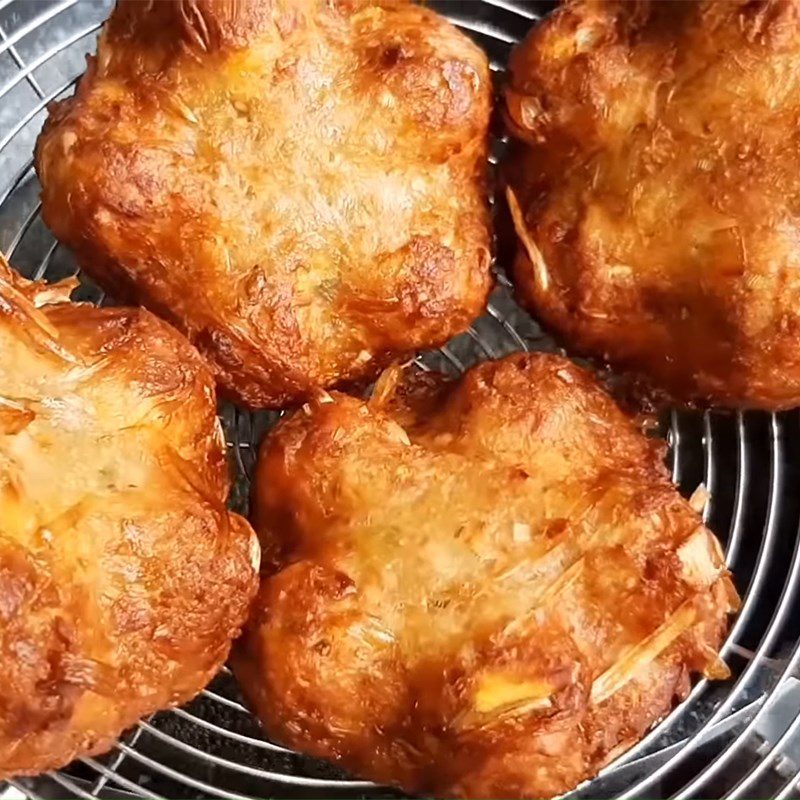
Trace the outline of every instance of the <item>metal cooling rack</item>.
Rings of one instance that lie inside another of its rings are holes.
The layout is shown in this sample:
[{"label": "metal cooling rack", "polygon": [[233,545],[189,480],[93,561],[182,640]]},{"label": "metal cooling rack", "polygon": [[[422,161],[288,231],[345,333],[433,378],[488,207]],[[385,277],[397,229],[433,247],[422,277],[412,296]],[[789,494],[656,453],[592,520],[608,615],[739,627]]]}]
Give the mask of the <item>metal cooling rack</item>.
[{"label": "metal cooling rack", "polygon": [[[733,672],[725,683],[698,682],[688,699],[636,746],[594,780],[570,794],[570,800],[608,798],[800,798],[800,536],[800,418],[797,411],[782,414],[673,412],[662,421],[662,433],[668,437],[673,477],[687,496],[702,481],[711,493],[705,519],[721,539],[744,603],[722,652]],[[63,770],[33,779],[16,779],[0,785],[0,799],[105,798],[217,798],[239,800],[255,797],[398,798],[397,792],[350,779],[326,765],[267,742],[242,702],[231,676],[225,671],[194,701],[183,709],[157,714],[126,734],[107,756],[81,759]],[[97,29],[110,11],[110,0],[0,0],[0,245],[16,268],[30,277],[55,279],[75,273],[75,264],[42,224],[31,151],[49,102],[70,94],[84,67],[84,53],[93,50]],[[555,349],[532,319],[514,304],[501,269],[488,313],[446,347],[420,357],[421,365],[458,373],[478,360],[522,349]],[[432,3],[486,48],[499,81],[511,47],[547,8],[517,0],[445,0]],[[237,475],[232,503],[244,511],[256,444],[278,414],[244,414],[229,406],[221,411]],[[104,294],[84,280],[77,297],[103,304]],[[497,140],[493,162],[504,145]]]}]

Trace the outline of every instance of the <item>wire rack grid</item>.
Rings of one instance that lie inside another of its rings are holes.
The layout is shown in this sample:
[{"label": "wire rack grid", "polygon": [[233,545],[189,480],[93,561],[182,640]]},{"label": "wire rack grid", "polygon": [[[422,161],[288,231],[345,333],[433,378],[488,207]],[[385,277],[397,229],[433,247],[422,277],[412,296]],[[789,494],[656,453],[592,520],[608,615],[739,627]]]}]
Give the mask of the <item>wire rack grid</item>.
[{"label": "wire rack grid", "polygon": [[[733,672],[726,683],[697,682],[688,698],[631,750],[570,795],[570,800],[608,798],[800,798],[800,595],[800,417],[797,412],[777,414],[707,412],[703,414],[674,411],[662,420],[661,431],[668,438],[673,478],[687,496],[702,481],[711,493],[705,519],[722,541],[744,603],[722,651]],[[398,792],[345,776],[328,766],[268,742],[245,707],[229,673],[225,669],[197,699],[184,708],[157,714],[126,733],[110,753],[98,758],[84,758],[65,769],[32,779],[16,779],[0,785],[1,800],[64,798],[216,798],[242,800],[253,797],[389,798],[402,796]],[[98,29],[110,10],[111,0],[0,0],[0,245],[13,265],[27,276],[54,280],[77,272],[73,260],[43,225],[31,154],[49,102],[70,94],[84,68],[84,54],[93,50]],[[497,285],[487,311],[467,332],[436,352],[421,355],[420,366],[458,373],[477,361],[524,349],[555,349],[555,345],[514,302],[500,264]],[[499,86],[511,47],[547,10],[545,5],[514,0],[441,0],[432,3],[486,49]],[[248,414],[226,406],[220,411],[237,476],[231,503],[245,511],[256,444],[280,414]],[[105,303],[104,294],[83,278],[77,299]],[[505,143],[498,138],[490,161],[495,162]]]}]

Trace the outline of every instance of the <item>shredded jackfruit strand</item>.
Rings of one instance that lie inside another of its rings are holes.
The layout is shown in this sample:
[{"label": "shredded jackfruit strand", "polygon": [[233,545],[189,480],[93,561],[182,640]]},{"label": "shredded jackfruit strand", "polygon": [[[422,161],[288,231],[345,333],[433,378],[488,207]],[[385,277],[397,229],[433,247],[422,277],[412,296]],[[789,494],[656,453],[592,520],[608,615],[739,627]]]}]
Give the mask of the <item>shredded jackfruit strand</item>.
[{"label": "shredded jackfruit strand", "polygon": [[594,681],[591,691],[591,702],[596,705],[602,703],[631,680],[639,669],[652,661],[695,622],[697,614],[693,599],[689,599],[679,606],[677,610],[654,632],[631,648]]}]

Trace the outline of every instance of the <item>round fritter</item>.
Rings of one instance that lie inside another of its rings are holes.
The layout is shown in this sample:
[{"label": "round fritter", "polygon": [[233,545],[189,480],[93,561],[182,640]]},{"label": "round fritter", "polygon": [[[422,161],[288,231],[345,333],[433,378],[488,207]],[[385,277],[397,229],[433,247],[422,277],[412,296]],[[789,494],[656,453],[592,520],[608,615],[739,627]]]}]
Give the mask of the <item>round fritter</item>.
[{"label": "round fritter", "polygon": [[566,4],[533,31],[512,55],[505,113],[515,142],[503,171],[519,241],[515,272],[520,298],[571,347],[643,376],[644,382],[674,401],[774,409],[800,405],[800,149],[800,7],[797,2],[576,2]]},{"label": "round fritter", "polygon": [[490,232],[485,177],[491,86],[486,55],[451,25],[429,10],[394,0],[163,0],[157,3],[121,0],[103,30],[97,52],[74,98],[55,105],[37,145],[36,164],[42,187],[43,216],[57,237],[72,247],[85,270],[116,296],[143,303],[178,326],[208,358],[226,395],[252,407],[283,405],[340,382],[373,376],[394,357],[441,343],[465,328],[483,308],[490,285]]},{"label": "round fritter", "polygon": [[391,386],[396,374],[382,378],[370,403],[339,394],[313,402],[276,428],[262,447],[255,488],[256,524],[268,567],[247,628],[232,654],[233,670],[272,737],[304,752],[330,759],[356,773],[418,793],[465,797],[547,797],[571,789],[635,742],[687,692],[692,671],[719,678],[727,673],[716,652],[737,599],[716,540],[670,482],[662,464],[662,447],[642,435],[588,374],[559,356],[521,354],[474,368],[458,383],[427,379]]},{"label": "round fritter", "polygon": [[102,752],[137,718],[191,699],[212,677],[224,661],[256,589],[257,540],[247,521],[225,509],[228,481],[224,448],[216,415],[213,378],[200,356],[182,336],[144,310],[97,308],[65,302],[71,286],[28,283],[0,264],[0,701],[0,779],[60,767],[77,756]]}]

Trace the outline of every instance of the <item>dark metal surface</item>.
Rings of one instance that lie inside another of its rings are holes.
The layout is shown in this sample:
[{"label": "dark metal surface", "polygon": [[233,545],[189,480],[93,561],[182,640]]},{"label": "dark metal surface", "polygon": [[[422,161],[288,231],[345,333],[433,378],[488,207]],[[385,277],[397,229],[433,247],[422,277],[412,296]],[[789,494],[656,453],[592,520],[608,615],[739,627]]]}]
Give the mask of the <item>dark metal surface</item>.
[{"label": "dark metal surface", "polygon": [[[687,495],[704,482],[711,494],[705,517],[723,543],[744,604],[722,652],[732,670],[732,679],[721,683],[698,682],[688,699],[634,748],[570,796],[576,798],[800,798],[800,620],[798,526],[800,522],[800,419],[797,412],[779,414],[674,412],[663,420],[662,432],[668,436],[673,477]],[[0,784],[0,798],[223,798],[227,800],[255,797],[397,797],[399,793],[347,778],[328,766],[266,742],[228,674],[223,672],[202,695],[183,709],[157,714],[126,735],[108,755],[84,759],[56,774]],[[32,170],[31,150],[50,100],[70,94],[84,66],[84,53],[93,50],[97,28],[110,10],[109,0],[0,0],[0,244],[14,266],[28,276],[54,279],[75,273],[74,262],[43,225],[39,214],[38,185]],[[534,321],[514,304],[500,263],[497,286],[486,315],[442,350],[420,356],[421,365],[457,373],[479,360],[522,349],[556,349]],[[503,0],[443,0],[433,3],[486,48],[499,86],[510,48],[546,9],[546,4]],[[245,510],[256,444],[279,414],[246,414],[228,406],[221,411],[237,479],[232,503]],[[76,297],[105,303],[104,295],[84,280]],[[497,141],[493,161],[504,145]]]}]

